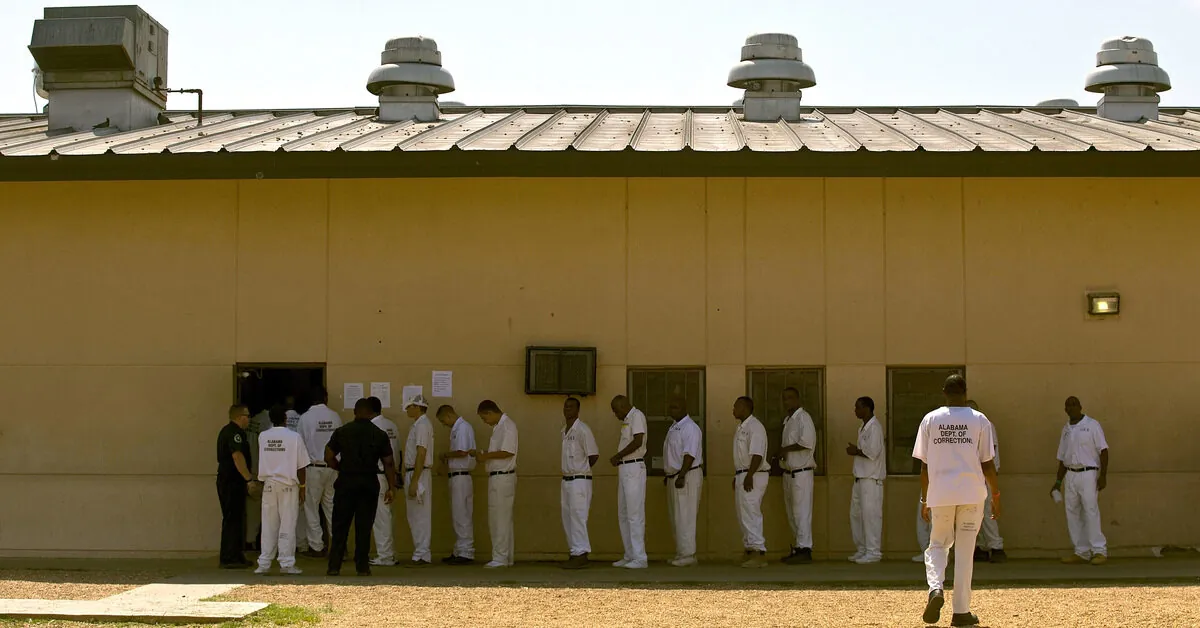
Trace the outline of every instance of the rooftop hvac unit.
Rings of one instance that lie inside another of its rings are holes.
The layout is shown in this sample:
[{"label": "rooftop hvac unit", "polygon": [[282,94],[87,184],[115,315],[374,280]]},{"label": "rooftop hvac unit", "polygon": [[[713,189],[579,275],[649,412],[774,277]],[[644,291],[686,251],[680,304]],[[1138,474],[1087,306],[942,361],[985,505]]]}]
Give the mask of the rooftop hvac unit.
[{"label": "rooftop hvac unit", "polygon": [[551,347],[531,346],[526,348],[526,364],[525,393],[531,395],[593,395],[596,391],[596,372],[597,352],[595,347]]}]

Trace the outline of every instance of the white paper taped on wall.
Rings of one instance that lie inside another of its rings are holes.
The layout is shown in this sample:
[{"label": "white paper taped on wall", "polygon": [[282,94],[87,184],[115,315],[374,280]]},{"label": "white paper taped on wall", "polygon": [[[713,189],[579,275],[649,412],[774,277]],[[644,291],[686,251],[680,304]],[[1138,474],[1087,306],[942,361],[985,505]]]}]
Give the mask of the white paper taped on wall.
[{"label": "white paper taped on wall", "polygon": [[433,371],[432,376],[432,397],[448,398],[453,396],[452,389],[453,371]]},{"label": "white paper taped on wall", "polygon": [[390,382],[371,382],[370,387],[370,396],[378,398],[381,402],[383,408],[391,408],[390,397]]},{"label": "white paper taped on wall", "polygon": [[363,383],[344,383],[343,390],[343,408],[348,410],[353,409],[356,402],[364,397]]}]

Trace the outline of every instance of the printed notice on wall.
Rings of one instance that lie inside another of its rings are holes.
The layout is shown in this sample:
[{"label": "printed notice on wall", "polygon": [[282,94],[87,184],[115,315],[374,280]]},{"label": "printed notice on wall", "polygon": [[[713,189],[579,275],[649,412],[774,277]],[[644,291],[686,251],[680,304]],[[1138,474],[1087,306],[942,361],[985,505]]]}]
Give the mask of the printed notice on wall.
[{"label": "printed notice on wall", "polygon": [[378,398],[381,402],[382,408],[390,408],[390,382],[370,382],[370,396]]},{"label": "printed notice on wall", "polygon": [[343,396],[343,405],[344,409],[353,409],[356,402],[364,397],[363,383],[344,383]]},{"label": "printed notice on wall", "polygon": [[423,386],[413,385],[403,386],[402,394],[404,402],[406,403],[419,395],[423,395]]},{"label": "printed notice on wall", "polygon": [[452,387],[453,371],[433,371],[432,376],[432,397],[447,398],[452,397]]}]

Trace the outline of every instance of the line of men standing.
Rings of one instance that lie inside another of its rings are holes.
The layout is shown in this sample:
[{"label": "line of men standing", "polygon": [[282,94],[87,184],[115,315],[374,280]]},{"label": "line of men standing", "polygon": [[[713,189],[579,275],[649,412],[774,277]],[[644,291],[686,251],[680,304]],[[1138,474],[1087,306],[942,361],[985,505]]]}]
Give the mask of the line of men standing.
[{"label": "line of men standing", "polygon": [[[360,574],[370,573],[370,565],[394,565],[391,508],[392,495],[405,488],[406,514],[415,549],[408,566],[431,565],[434,431],[423,396],[404,401],[403,410],[413,422],[401,453],[397,424],[383,416],[380,401],[372,396],[356,403],[354,420],[343,425],[340,416],[327,406],[325,389],[318,389],[315,403],[301,416],[281,406],[269,410],[272,428],[258,435],[258,457],[252,456],[248,435],[249,412],[240,404],[230,408],[230,422],[218,436],[218,490],[223,512],[221,566],[248,567],[239,543],[246,533],[235,522],[245,516],[245,493],[262,492],[263,544],[258,566],[263,574],[277,558],[284,573],[297,573],[293,554],[298,543],[306,556],[328,558],[330,575],[339,572],[352,520],[357,531],[355,566]],[[779,451],[769,461],[766,429],[754,414],[754,401],[748,397],[737,398],[731,412],[739,424],[733,440],[734,501],[745,553],[742,566],[755,569],[767,565],[762,510],[771,461],[783,469],[783,497],[792,539],[784,564],[812,562],[812,511],[817,433],[811,415],[801,407],[799,391],[788,387],[781,395],[786,412]],[[477,414],[493,430],[487,451],[476,448],[474,428],[449,405],[439,407],[434,417],[450,431],[450,448],[440,458],[446,464],[455,539],[454,551],[441,562],[457,565],[474,563],[472,469],[482,460],[488,471],[488,520],[493,549],[489,569],[513,565],[513,505],[516,487],[517,425],[490,400],[479,403]],[[1076,552],[1064,562],[1104,563],[1107,553],[1095,497],[1105,487],[1109,453],[1099,423],[1083,414],[1077,398],[1069,398],[1065,406],[1069,419],[1059,443],[1059,477],[1052,491],[1059,499],[1065,478],[1068,525]],[[676,551],[669,564],[684,567],[696,564],[696,522],[704,477],[703,434],[686,410],[685,399],[671,398],[666,412],[672,421],[663,445],[664,484],[668,489],[668,510]],[[854,413],[862,423],[856,441],[845,448],[854,459],[850,517],[856,551],[849,560],[862,565],[881,561],[882,504],[886,465],[884,434],[870,397],[857,398]],[[625,553],[613,566],[633,569],[646,568],[645,518],[647,419],[623,394],[612,399],[611,410],[622,424],[618,450],[608,461],[618,470],[618,520]],[[587,524],[592,496],[592,470],[600,455],[592,430],[580,418],[580,400],[570,397],[563,404],[561,514],[569,551],[566,569],[587,567],[591,550]],[[918,510],[918,533],[922,546],[928,546],[928,523]],[[327,551],[321,525],[322,510],[331,524],[331,546]],[[993,428],[988,424],[993,460],[999,458]],[[372,531],[377,555],[368,559]],[[996,525],[985,511],[985,530]],[[1003,549],[991,547],[992,560]],[[985,535],[999,537],[998,528]]]}]

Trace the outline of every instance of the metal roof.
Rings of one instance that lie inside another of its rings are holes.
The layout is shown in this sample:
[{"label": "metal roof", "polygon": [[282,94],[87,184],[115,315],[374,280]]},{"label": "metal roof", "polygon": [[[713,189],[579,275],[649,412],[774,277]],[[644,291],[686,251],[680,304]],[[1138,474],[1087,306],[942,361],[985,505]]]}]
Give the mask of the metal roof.
[{"label": "metal roof", "polygon": [[48,131],[45,116],[0,116],[0,164],[22,157],[231,153],[375,152],[498,151],[668,152],[687,151],[725,153],[740,151],[767,153],[807,151],[835,153],[854,152],[965,152],[1200,151],[1200,109],[1161,109],[1160,120],[1126,124],[1098,117],[1093,107],[1076,109],[1000,107],[811,108],[799,122],[745,122],[738,111],[723,107],[670,108],[588,107],[448,107],[438,123],[378,122],[375,109],[205,112],[202,125],[193,113],[167,113],[159,126],[122,133],[103,129],[81,132]]}]

